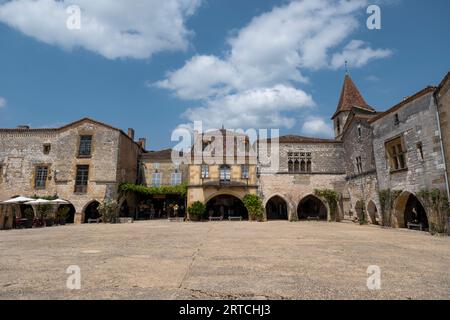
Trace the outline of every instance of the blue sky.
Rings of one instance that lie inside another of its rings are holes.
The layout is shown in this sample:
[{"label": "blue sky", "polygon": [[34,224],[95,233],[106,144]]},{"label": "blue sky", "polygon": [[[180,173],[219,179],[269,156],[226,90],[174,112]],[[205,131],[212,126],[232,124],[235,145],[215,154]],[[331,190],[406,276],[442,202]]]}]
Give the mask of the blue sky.
[{"label": "blue sky", "polygon": [[[172,130],[182,124],[189,124],[193,120],[202,120],[208,126],[280,128],[282,134],[290,133],[317,136],[330,135],[331,117],[335,110],[344,76],[343,57],[349,60],[351,75],[370,105],[381,111],[428,85],[437,85],[450,68],[450,21],[447,16],[450,11],[450,0],[359,1],[353,5],[331,0],[318,1],[313,9],[301,1],[221,0],[167,0],[167,7],[159,8],[157,0],[149,0],[139,8],[131,8],[128,1],[118,1],[113,8],[98,2],[95,6],[84,0],[63,1],[41,0],[34,3],[27,0],[9,1],[0,0],[0,127],[13,127],[26,123],[34,127],[60,126],[83,117],[90,117],[124,129],[135,127],[137,137],[147,137],[149,149],[157,149],[175,145],[170,140]],[[382,30],[370,30],[366,27],[367,5],[376,3],[381,7]],[[65,8],[75,3],[81,7],[81,30],[68,30],[65,26],[67,15]],[[99,33],[90,23],[95,20],[103,27]]]}]

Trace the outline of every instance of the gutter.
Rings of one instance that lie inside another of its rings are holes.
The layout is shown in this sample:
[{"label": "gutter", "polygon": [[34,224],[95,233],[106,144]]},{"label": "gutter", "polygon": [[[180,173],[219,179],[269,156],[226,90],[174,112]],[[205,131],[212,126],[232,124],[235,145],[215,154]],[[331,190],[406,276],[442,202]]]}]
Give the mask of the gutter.
[{"label": "gutter", "polygon": [[445,156],[443,141],[441,128],[439,110],[439,103],[436,95],[437,93],[436,91],[434,95],[434,99],[436,107],[436,116],[438,129],[440,141],[441,153],[443,161],[445,174],[445,181],[446,185],[447,197],[448,201],[450,201],[450,193],[448,175],[447,166]]}]

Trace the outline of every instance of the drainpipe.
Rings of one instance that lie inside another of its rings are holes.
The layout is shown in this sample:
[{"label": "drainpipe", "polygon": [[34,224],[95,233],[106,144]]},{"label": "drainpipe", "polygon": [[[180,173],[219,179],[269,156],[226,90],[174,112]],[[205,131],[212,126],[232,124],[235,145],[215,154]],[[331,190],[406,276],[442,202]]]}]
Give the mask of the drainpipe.
[{"label": "drainpipe", "polygon": [[436,107],[436,114],[438,130],[439,134],[441,151],[441,155],[443,160],[445,175],[445,179],[447,195],[447,198],[450,202],[450,195],[449,184],[447,168],[445,156],[444,149],[442,134],[440,122],[439,107],[438,100],[435,92],[434,96],[433,94]]}]

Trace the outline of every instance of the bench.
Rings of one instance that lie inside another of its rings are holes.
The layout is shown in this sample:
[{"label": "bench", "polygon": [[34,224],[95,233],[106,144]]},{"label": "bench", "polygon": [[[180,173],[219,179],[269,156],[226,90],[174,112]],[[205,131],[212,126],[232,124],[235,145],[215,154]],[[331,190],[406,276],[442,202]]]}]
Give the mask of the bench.
[{"label": "bench", "polygon": [[320,218],[318,217],[314,217],[308,216],[307,219],[309,221],[320,221]]},{"label": "bench", "polygon": [[223,221],[223,217],[209,217],[209,221],[211,222],[212,221]]},{"label": "bench", "polygon": [[171,217],[167,220],[169,220],[169,222],[184,222],[184,218],[182,217]]},{"label": "bench", "polygon": [[119,218],[119,223],[123,224],[124,223],[134,223],[134,219],[129,217],[124,217],[126,218]]},{"label": "bench", "polygon": [[408,222],[407,224],[407,228],[410,229],[418,228],[421,231],[423,231],[423,225],[421,222],[420,224]]},{"label": "bench", "polygon": [[101,219],[102,218],[98,218],[96,219],[88,219],[88,224],[94,223],[98,223],[96,224],[100,223]]},{"label": "bench", "polygon": [[228,221],[242,221],[242,217],[240,215],[239,217],[235,216],[234,217],[230,216],[228,219],[230,220]]}]

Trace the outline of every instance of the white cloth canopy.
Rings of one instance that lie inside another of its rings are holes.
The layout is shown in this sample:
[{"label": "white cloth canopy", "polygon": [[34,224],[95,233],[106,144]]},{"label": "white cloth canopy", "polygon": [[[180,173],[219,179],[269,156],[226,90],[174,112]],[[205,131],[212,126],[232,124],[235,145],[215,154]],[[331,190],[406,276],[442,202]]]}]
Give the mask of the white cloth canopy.
[{"label": "white cloth canopy", "polygon": [[37,200],[33,200],[25,203],[27,205],[38,205],[51,204],[51,201],[42,199],[35,199]]},{"label": "white cloth canopy", "polygon": [[58,199],[53,200],[49,201],[53,204],[69,204],[69,202],[65,200],[61,199],[58,198]]},{"label": "white cloth canopy", "polygon": [[2,204],[19,204],[31,201],[33,201],[33,199],[21,196],[19,197],[13,198],[9,200],[2,202]]}]

